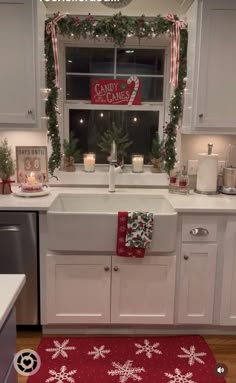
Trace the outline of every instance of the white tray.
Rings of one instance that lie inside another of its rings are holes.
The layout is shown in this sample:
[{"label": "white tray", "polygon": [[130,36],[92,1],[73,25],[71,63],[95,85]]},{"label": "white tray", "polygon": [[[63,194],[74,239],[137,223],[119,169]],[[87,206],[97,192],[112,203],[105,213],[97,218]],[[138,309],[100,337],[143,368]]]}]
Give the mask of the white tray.
[{"label": "white tray", "polygon": [[18,197],[36,197],[45,196],[49,194],[50,193],[50,189],[45,187],[42,191],[34,192],[24,192],[19,189],[20,190],[15,190],[13,191],[13,195],[17,196]]}]

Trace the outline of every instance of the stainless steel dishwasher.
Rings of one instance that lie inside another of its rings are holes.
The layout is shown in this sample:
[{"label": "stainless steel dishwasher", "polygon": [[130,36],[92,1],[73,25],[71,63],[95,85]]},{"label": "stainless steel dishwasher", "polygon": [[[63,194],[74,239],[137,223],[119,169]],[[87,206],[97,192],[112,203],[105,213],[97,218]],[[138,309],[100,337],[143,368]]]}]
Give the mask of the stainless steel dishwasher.
[{"label": "stainless steel dishwasher", "polygon": [[18,325],[32,325],[39,324],[39,314],[38,279],[38,262],[37,223],[37,212],[6,212],[0,211],[0,274],[13,274],[22,273],[26,275],[26,283],[17,301],[16,310],[16,319]]}]

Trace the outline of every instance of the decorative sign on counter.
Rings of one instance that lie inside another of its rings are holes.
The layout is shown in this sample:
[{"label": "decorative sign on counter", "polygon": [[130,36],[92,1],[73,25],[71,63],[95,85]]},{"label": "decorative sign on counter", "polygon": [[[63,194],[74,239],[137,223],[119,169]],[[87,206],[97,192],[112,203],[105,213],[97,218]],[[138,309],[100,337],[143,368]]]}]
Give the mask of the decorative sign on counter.
[{"label": "decorative sign on counter", "polygon": [[140,80],[135,76],[131,76],[126,80],[104,79],[91,79],[91,104],[99,104],[122,105],[141,105],[141,93]]},{"label": "decorative sign on counter", "polygon": [[19,183],[24,183],[33,175],[37,180],[37,182],[48,182],[48,167],[47,150],[47,146],[16,146],[16,159],[17,181]]}]

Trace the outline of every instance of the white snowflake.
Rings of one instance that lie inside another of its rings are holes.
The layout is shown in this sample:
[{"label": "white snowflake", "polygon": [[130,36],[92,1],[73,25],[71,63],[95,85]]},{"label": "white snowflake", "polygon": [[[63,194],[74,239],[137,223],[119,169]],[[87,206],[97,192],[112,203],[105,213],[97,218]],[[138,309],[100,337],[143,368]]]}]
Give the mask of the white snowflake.
[{"label": "white snowflake", "polygon": [[126,226],[121,226],[120,228],[120,232],[125,232],[126,230]]},{"label": "white snowflake", "polygon": [[159,343],[154,343],[152,346],[150,343],[146,338],[144,341],[144,345],[139,344],[135,343],[135,346],[139,349],[136,351],[136,355],[143,353],[145,353],[148,359],[152,358],[152,353],[159,354],[159,355],[163,353],[161,351],[157,349],[159,345]]},{"label": "white snowflake", "polygon": [[169,373],[165,373],[165,376],[171,379],[168,383],[197,383],[191,380],[193,374],[190,372],[189,372],[184,375],[182,375],[180,370],[177,367],[175,370],[175,375]]},{"label": "white snowflake", "polygon": [[128,360],[122,365],[117,362],[112,362],[113,367],[116,369],[108,371],[108,375],[115,376],[119,376],[119,383],[125,383],[130,378],[134,381],[141,381],[142,379],[138,374],[145,371],[146,370],[142,367],[132,367],[132,365],[133,361],[129,360]]},{"label": "white snowflake", "polygon": [[90,351],[89,350],[88,355],[91,355],[95,356],[93,358],[95,361],[95,359],[99,359],[100,357],[105,358],[106,356],[106,354],[110,353],[110,350],[109,349],[105,349],[105,346],[103,345],[101,346],[100,347],[100,348],[95,347],[95,346],[93,347],[94,351]]},{"label": "white snowflake", "polygon": [[187,358],[189,359],[188,363],[190,366],[194,365],[195,361],[201,364],[205,364],[205,362],[199,357],[205,356],[206,354],[205,352],[201,352],[197,353],[195,352],[196,350],[194,345],[193,344],[190,348],[190,350],[185,349],[187,348],[182,347],[181,350],[186,354],[180,355],[177,356],[180,358]]},{"label": "white snowflake", "polygon": [[119,243],[124,244],[125,240],[124,238],[120,237],[119,239]]},{"label": "white snowflake", "polygon": [[56,372],[55,370],[49,370],[49,374],[52,375],[52,376],[48,378],[45,382],[46,383],[54,382],[58,383],[62,383],[66,382],[71,383],[75,383],[74,377],[73,379],[72,376],[73,375],[78,371],[76,370],[72,370],[68,372],[65,371],[67,370],[66,366],[62,366],[60,369],[60,372]]},{"label": "white snowflake", "polygon": [[56,359],[59,355],[61,355],[65,358],[69,357],[66,351],[73,350],[77,349],[73,346],[67,346],[69,342],[69,340],[67,339],[60,344],[59,341],[53,341],[55,348],[49,348],[45,350],[48,352],[54,352],[53,356],[52,354],[52,359]]}]

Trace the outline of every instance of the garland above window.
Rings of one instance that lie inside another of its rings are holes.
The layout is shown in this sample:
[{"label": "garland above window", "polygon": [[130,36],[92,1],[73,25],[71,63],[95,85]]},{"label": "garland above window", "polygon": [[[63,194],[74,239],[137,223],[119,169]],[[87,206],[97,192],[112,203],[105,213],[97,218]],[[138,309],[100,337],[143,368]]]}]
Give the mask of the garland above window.
[{"label": "garland above window", "polygon": [[58,123],[58,115],[60,115],[57,104],[58,100],[58,80],[59,68],[57,50],[57,33],[65,37],[76,39],[83,38],[96,39],[103,38],[107,41],[111,42],[120,47],[125,45],[126,41],[129,37],[137,37],[138,39],[149,38],[155,38],[160,35],[168,33],[171,39],[171,57],[170,80],[174,88],[174,94],[170,101],[169,110],[169,120],[165,125],[164,131],[165,137],[165,145],[164,149],[165,161],[165,170],[169,173],[174,167],[176,160],[176,133],[182,114],[183,105],[182,105],[184,86],[184,80],[186,75],[187,33],[187,25],[175,15],[169,14],[165,17],[159,15],[152,19],[143,16],[139,17],[128,17],[119,13],[113,16],[101,18],[95,18],[89,14],[87,17],[82,17],[58,14],[46,20],[45,43],[46,69],[46,77],[48,96],[46,103],[46,114],[48,121],[48,134],[52,147],[52,153],[49,159],[49,171],[52,176],[56,168],[60,167],[61,155],[61,146]]}]

